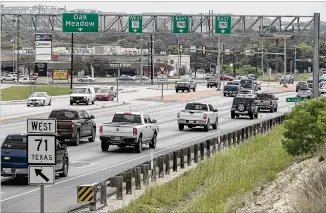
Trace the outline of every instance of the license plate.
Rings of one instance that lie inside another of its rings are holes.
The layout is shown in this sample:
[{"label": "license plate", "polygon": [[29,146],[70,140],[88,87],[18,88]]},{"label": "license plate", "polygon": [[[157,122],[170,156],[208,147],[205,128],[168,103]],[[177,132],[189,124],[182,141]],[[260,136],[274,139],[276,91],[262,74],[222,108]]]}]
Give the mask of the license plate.
[{"label": "license plate", "polygon": [[194,123],[194,121],[189,121],[189,123]]},{"label": "license plate", "polygon": [[11,173],[12,172],[11,168],[3,168],[3,172],[6,173]]},{"label": "license plate", "polygon": [[80,100],[76,100],[77,104],[79,101]]},{"label": "license plate", "polygon": [[120,137],[113,137],[113,140],[120,140]]}]

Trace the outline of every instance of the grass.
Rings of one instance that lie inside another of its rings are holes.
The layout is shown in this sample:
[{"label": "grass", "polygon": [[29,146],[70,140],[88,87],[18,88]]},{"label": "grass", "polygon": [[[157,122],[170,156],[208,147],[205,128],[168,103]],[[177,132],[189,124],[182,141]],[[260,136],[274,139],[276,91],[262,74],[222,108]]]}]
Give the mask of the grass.
[{"label": "grass", "polygon": [[127,206],[116,211],[117,213],[130,212],[224,212],[226,206],[229,199],[233,197],[251,190],[259,181],[271,181],[275,179],[280,171],[292,163],[295,159],[287,154],[282,147],[281,140],[283,137],[283,130],[282,126],[278,126],[272,131],[265,135],[258,136],[249,140],[249,142],[220,153],[208,160],[200,164],[195,168],[169,182],[162,185],[150,188],[140,197]]},{"label": "grass", "polygon": [[[31,94],[31,92],[34,92],[34,86],[12,86],[12,87],[1,89],[1,97],[2,101],[14,100],[18,100],[27,99]],[[46,92],[51,96],[69,95],[70,91],[71,91],[69,87],[55,86],[41,86],[35,85],[35,92]]]}]

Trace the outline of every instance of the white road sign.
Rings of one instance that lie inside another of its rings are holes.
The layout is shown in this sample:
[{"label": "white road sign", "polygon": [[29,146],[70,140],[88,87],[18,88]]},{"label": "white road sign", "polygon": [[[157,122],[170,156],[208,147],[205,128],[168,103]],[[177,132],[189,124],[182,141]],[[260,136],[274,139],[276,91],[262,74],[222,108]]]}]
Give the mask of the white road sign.
[{"label": "white road sign", "polygon": [[27,119],[27,133],[38,133],[55,134],[57,131],[57,124],[56,119]]},{"label": "white road sign", "polygon": [[56,163],[56,136],[52,135],[28,135],[27,138],[27,144],[28,148],[27,150],[28,160],[28,164],[34,164],[51,165],[55,165]]},{"label": "white road sign", "polygon": [[192,53],[196,53],[196,46],[190,46],[190,52]]},{"label": "white road sign", "polygon": [[166,82],[167,80],[167,72],[165,67],[164,66],[160,66],[162,67],[159,67],[157,78],[158,78],[158,82]]},{"label": "white road sign", "polygon": [[41,166],[33,165],[28,167],[28,180],[30,185],[37,184],[54,184],[55,180],[55,166],[47,166],[39,165]]}]

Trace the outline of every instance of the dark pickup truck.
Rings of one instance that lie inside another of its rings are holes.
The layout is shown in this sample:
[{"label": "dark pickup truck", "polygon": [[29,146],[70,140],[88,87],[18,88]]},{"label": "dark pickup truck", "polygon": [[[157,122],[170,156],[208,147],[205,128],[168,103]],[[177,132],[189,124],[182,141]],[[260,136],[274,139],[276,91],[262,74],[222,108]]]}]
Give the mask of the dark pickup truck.
[{"label": "dark pickup truck", "polygon": [[60,141],[67,141],[72,142],[76,146],[78,146],[81,138],[88,138],[88,142],[94,142],[96,135],[96,124],[94,120],[92,120],[96,118],[92,115],[90,115],[84,110],[61,109],[53,110],[48,117],[57,120],[57,132],[58,134],[57,139]]},{"label": "dark pickup truck", "polygon": [[240,83],[236,82],[231,82],[233,81],[229,82],[223,87],[223,90],[224,96],[229,95],[234,95],[238,94],[238,92],[240,89]]},{"label": "dark pickup truck", "polygon": [[[24,134],[8,134],[1,146],[1,176],[6,177],[28,177],[27,147],[27,135],[23,133]],[[57,152],[55,170],[57,174],[61,177],[65,177],[68,175],[69,165],[69,160],[67,148],[67,145],[59,143],[59,141],[56,141],[56,146]]]}]

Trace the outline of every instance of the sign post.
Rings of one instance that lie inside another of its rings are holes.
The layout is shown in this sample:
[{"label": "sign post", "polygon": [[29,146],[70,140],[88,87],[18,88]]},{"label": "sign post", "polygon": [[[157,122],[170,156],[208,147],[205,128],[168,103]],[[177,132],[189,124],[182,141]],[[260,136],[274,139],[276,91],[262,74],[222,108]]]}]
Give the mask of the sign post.
[{"label": "sign post", "polygon": [[136,15],[134,16],[129,16],[128,21],[128,29],[129,33],[142,33],[142,16]]},{"label": "sign post", "polygon": [[168,82],[167,76],[167,72],[165,66],[160,66],[159,68],[158,75],[158,79],[157,81],[162,83],[161,94],[161,99],[163,99],[163,86],[164,82]]},{"label": "sign post", "polygon": [[173,19],[173,33],[178,34],[188,34],[189,32],[189,16],[174,16]]},{"label": "sign post", "polygon": [[99,30],[99,14],[95,13],[63,13],[62,16],[62,31],[65,32],[75,33],[76,32],[98,32]]},{"label": "sign post", "polygon": [[57,123],[56,119],[27,119],[27,150],[28,172],[28,179],[29,185],[40,185],[40,212],[44,213],[44,184],[54,184],[55,180],[55,166],[56,162],[57,150],[56,138],[57,128]]}]

